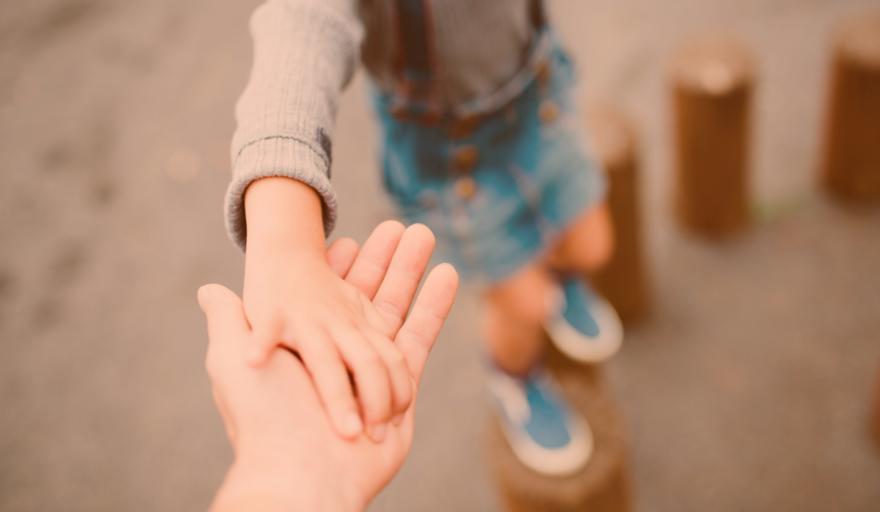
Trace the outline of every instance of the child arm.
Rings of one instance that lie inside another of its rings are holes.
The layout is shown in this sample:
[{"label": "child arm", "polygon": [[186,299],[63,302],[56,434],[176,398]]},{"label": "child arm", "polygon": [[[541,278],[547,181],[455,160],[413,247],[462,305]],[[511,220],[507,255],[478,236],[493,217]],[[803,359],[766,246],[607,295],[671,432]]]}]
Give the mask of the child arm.
[{"label": "child arm", "polygon": [[[378,441],[384,436],[387,422],[404,412],[412,399],[412,384],[396,347],[382,332],[381,317],[367,297],[332,272],[324,257],[324,237],[333,227],[337,203],[329,181],[332,131],[339,95],[352,76],[359,53],[362,26],[357,17],[355,0],[269,0],[255,11],[250,24],[254,42],[254,61],[250,79],[236,106],[237,128],[232,142],[233,176],[227,195],[227,225],[234,241],[246,250],[244,308],[255,337],[253,360],[257,365],[266,360],[272,349],[282,343],[296,351],[307,367],[333,425],[344,437],[352,437],[364,430]],[[388,225],[386,241],[393,246],[403,233],[402,225]],[[348,377],[350,371],[357,389],[356,398]]]},{"label": "child arm", "polygon": [[363,28],[357,16],[355,0],[268,0],[255,11],[250,20],[250,29],[254,45],[253,62],[249,80],[235,107],[237,125],[231,145],[233,176],[226,198],[227,223],[232,239],[244,250],[249,228],[245,212],[245,195],[254,181],[267,177],[287,177],[308,185],[321,198],[322,220],[326,233],[331,232],[336,216],[336,198],[329,181],[333,130],[338,99],[354,73],[358,58]]}]

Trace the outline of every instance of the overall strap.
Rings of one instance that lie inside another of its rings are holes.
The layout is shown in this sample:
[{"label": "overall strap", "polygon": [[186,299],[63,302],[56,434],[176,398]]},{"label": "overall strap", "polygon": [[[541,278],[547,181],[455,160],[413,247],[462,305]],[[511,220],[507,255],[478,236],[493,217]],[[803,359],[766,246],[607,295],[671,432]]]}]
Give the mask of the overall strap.
[{"label": "overall strap", "polygon": [[530,15],[533,25],[537,31],[539,31],[545,28],[547,24],[547,17],[546,13],[545,0],[530,0]]},{"label": "overall strap", "polygon": [[398,85],[397,94],[400,110],[405,109],[416,115],[422,114],[429,115],[439,113],[439,104],[435,78],[435,59],[432,51],[431,0],[396,0],[396,27],[398,52],[396,56],[395,67]]},{"label": "overall strap", "polygon": [[[397,40],[394,67],[397,82],[395,100],[391,108],[396,117],[415,118],[422,121],[433,122],[442,117],[442,106],[436,80],[437,67],[433,45],[433,32],[432,0],[394,0],[395,8],[394,14]],[[529,14],[536,33],[541,34],[547,25],[545,0],[529,0]]]}]

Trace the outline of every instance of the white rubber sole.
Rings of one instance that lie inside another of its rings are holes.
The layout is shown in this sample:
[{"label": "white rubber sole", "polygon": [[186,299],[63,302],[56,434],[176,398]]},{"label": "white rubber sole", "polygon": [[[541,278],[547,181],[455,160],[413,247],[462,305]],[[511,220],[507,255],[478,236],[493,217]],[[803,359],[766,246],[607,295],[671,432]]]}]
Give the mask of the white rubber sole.
[{"label": "white rubber sole", "polygon": [[[532,411],[519,384],[510,376],[500,373],[490,373],[488,382],[494,404],[501,410],[497,411],[499,422],[505,438],[515,455],[524,466],[538,473],[550,476],[563,476],[571,474],[583,468],[591,458],[594,444],[592,432],[586,420],[572,411],[567,424],[571,442],[561,449],[550,449],[543,447],[530,438],[528,434],[512,426],[509,422],[522,423],[527,422]],[[552,383],[547,383],[554,387],[557,395],[562,396],[561,390]]]},{"label": "white rubber sole", "polygon": [[563,449],[555,450],[549,450],[538,445],[524,435],[509,430],[502,420],[502,429],[513,452],[523,465],[536,472],[544,475],[557,477],[568,476],[584,468],[591,458],[594,450],[594,441],[592,432],[587,422],[579,417],[569,418],[571,433],[571,443]]},{"label": "white rubber sole", "polygon": [[[591,312],[599,329],[599,335],[595,337],[589,337],[581,333],[567,322],[561,313],[553,315],[553,319],[545,323],[545,328],[554,345],[564,354],[574,360],[586,363],[599,363],[607,360],[618,352],[622,344],[623,338],[623,330],[622,323],[616,311],[605,299],[597,295]],[[565,300],[560,290],[556,292],[554,302],[557,306],[553,311],[561,312],[565,306]]]}]

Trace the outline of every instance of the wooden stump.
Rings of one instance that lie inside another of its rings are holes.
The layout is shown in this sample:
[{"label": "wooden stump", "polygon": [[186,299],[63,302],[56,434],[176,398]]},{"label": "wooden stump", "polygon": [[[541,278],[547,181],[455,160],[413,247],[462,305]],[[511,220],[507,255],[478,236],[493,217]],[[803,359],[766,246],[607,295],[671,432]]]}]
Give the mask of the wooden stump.
[{"label": "wooden stump", "polygon": [[750,55],[742,46],[731,40],[714,39],[694,42],[683,49],[672,62],[672,90],[676,165],[675,180],[675,201],[678,220],[686,228],[701,235],[715,237],[737,233],[749,224],[748,175],[750,148],[750,113],[754,79]]},{"label": "wooden stump", "polygon": [[842,26],[837,37],[834,53],[822,168],[822,183],[829,192],[842,199],[852,202],[880,202],[880,10]]},{"label": "wooden stump", "polygon": [[875,443],[876,448],[880,451],[880,371],[878,375],[876,388],[869,426],[871,435]]},{"label": "wooden stump", "polygon": [[641,225],[641,204],[640,200],[636,133],[630,123],[618,112],[605,108],[595,108],[590,111],[588,122],[592,149],[606,173],[609,185],[608,200],[615,231],[615,248],[611,260],[598,272],[590,278],[601,294],[610,301],[625,322],[633,320],[643,315],[648,309],[649,291],[643,257]]},{"label": "wooden stump", "polygon": [[578,411],[587,418],[594,435],[594,451],[591,459],[583,470],[571,476],[561,477],[547,477],[534,472],[521,464],[510,448],[495,417],[490,420],[489,439],[489,461],[500,490],[503,503],[509,512],[625,512],[631,509],[630,490],[624,429],[617,410],[605,391],[599,370],[570,363],[557,353],[550,356],[551,369],[558,379],[565,394]]}]

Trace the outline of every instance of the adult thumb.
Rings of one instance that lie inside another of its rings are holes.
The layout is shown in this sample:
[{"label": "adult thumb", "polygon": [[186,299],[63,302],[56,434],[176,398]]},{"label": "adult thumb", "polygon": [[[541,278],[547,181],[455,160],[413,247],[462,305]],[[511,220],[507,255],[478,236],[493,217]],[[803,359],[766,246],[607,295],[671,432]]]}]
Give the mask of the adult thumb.
[{"label": "adult thumb", "polygon": [[206,317],[209,337],[247,334],[250,329],[244,311],[242,301],[234,292],[219,284],[208,284],[199,288],[197,295],[199,305]]}]

